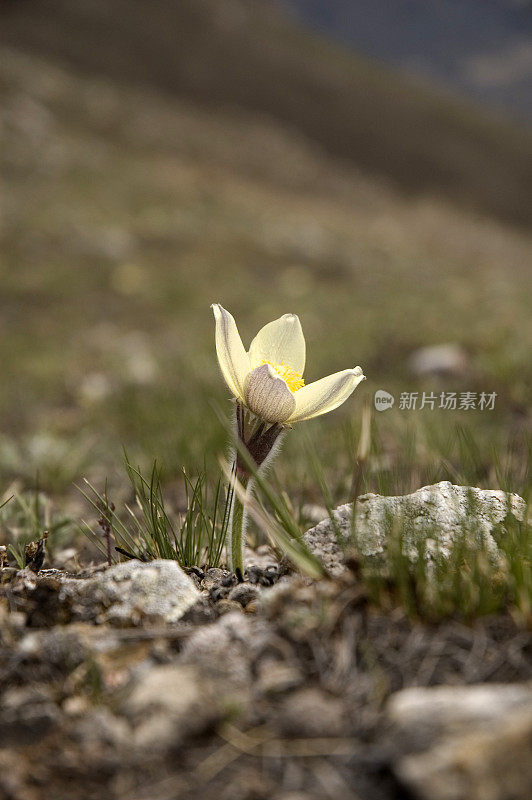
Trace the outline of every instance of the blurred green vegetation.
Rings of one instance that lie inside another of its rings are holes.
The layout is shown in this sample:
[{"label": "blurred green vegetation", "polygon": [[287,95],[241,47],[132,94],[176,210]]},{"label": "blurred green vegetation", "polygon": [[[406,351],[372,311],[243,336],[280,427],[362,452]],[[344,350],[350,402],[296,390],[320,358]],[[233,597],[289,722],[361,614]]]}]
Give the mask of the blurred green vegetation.
[{"label": "blurred green vegetation", "polygon": [[[366,473],[364,489],[406,491],[430,481],[447,478],[519,491],[527,482],[527,451],[530,429],[531,235],[487,218],[467,214],[431,197],[412,200],[332,159],[297,134],[270,121],[227,110],[207,112],[183,102],[104,81],[76,77],[50,64],[4,49],[0,69],[4,186],[0,275],[0,477],[6,486],[13,480],[50,491],[71,492],[71,482],[86,474],[101,489],[104,478],[123,484],[122,445],[145,470],[156,457],[169,484],[178,477],[183,465],[193,477],[206,465],[217,475],[217,456],[226,446],[226,435],[213,408],[213,401],[230,414],[230,401],[216,364],[211,302],[220,302],[235,315],[245,344],[268,321],[286,312],[298,313],[308,342],[306,382],[359,363],[368,379],[339,411],[292,430],[278,463],[278,477],[295,503],[321,499],[308,463],[307,436],[312,437],[335,501],[348,496],[363,401],[382,388],[397,396],[394,409],[374,416],[382,455]],[[396,406],[400,391],[498,392],[494,411],[402,411]],[[448,342],[459,344],[468,358],[465,371],[445,379],[415,376],[407,364],[416,348]],[[461,450],[457,425],[467,428],[477,456],[469,462]]]}]

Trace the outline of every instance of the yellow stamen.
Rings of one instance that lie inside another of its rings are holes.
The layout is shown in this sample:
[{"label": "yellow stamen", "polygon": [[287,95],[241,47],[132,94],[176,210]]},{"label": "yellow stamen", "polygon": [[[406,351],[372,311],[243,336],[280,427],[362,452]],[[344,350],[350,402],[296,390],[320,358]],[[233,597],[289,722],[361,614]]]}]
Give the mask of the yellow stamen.
[{"label": "yellow stamen", "polygon": [[263,360],[262,363],[269,364],[286,383],[290,391],[293,393],[304,386],[305,384],[301,374],[282,362],[279,365],[268,360]]}]

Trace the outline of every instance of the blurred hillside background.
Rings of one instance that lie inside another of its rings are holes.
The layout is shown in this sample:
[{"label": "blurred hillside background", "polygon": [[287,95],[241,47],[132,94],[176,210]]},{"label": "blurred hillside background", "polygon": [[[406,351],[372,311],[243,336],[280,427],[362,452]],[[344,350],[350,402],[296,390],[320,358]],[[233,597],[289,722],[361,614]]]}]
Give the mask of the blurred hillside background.
[{"label": "blurred hillside background", "polygon": [[[394,409],[374,415],[383,453],[377,469],[392,469],[409,459],[407,490],[430,480],[464,478],[456,426],[467,426],[476,448],[470,480],[494,486],[502,481],[492,465],[494,449],[518,490],[523,482],[530,429],[532,257],[532,134],[530,129],[532,12],[529,2],[360,2],[281,0],[4,0],[0,4],[0,116],[2,135],[2,186],[0,288],[0,471],[6,488],[10,480],[64,492],[84,473],[99,481],[119,474],[123,447],[144,466],[157,456],[171,480],[184,464],[192,473],[224,449],[225,433],[211,404],[231,409],[215,358],[211,302],[220,302],[235,315],[245,344],[264,323],[286,312],[298,312],[308,341],[306,382],[359,363],[369,379],[340,411],[291,432],[279,468],[288,490],[312,498],[314,483],[305,454],[306,436],[312,436],[338,499],[345,499],[363,402],[381,388],[397,396]],[[497,392],[495,410],[399,410],[400,392]],[[448,344],[445,365],[419,349]]]}]

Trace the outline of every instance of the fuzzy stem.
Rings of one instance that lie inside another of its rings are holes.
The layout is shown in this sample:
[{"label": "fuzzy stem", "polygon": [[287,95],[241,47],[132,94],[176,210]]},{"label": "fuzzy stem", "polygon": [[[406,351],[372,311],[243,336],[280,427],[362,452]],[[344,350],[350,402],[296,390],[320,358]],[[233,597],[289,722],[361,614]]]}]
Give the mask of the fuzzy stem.
[{"label": "fuzzy stem", "polygon": [[[237,495],[235,491],[233,492],[231,515],[231,520],[228,533],[228,563],[229,569],[242,576],[244,571],[244,557],[245,535],[247,516],[245,505]],[[249,476],[246,474],[239,475],[235,470],[235,476],[246,490],[246,497],[251,489]]]}]

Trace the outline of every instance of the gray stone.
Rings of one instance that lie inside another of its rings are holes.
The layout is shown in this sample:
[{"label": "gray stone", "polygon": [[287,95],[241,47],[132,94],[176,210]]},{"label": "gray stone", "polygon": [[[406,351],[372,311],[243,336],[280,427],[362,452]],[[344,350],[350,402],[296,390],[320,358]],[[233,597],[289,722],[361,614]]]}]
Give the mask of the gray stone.
[{"label": "gray stone", "polygon": [[[328,572],[333,575],[340,575],[344,570],[344,551],[338,539],[337,531],[329,517],[306,532],[303,538],[308,547],[320,560]],[[351,534],[351,524],[352,504],[345,504],[335,509],[333,513],[337,528],[341,535],[347,542]]]},{"label": "gray stone", "polygon": [[396,776],[421,800],[530,800],[532,792],[532,709],[524,711],[517,711],[501,720],[489,730],[477,730],[452,739],[446,739],[439,745],[426,753],[412,755],[403,759],[396,769]]},{"label": "gray stone", "polygon": [[204,626],[195,631],[184,645],[181,662],[198,667],[208,680],[230,689],[246,689],[252,684],[252,676],[249,664],[253,654],[264,647],[268,634],[268,628],[265,622],[259,619],[251,620],[249,615],[242,614],[240,605],[235,604],[239,610],[229,612],[212,624]]},{"label": "gray stone", "polygon": [[192,581],[174,560],[157,560],[147,563],[132,560],[115,566],[85,579],[67,579],[62,582],[59,594],[60,603],[70,603],[73,618],[122,625],[135,625],[143,623],[175,623],[199,599],[200,593]]},{"label": "gray stone", "polygon": [[257,586],[246,583],[242,583],[232,588],[228,596],[228,600],[239,603],[242,607],[246,607],[250,603],[258,598],[259,594],[259,589]]},{"label": "gray stone", "polygon": [[229,573],[219,568],[209,568],[205,573],[203,580],[201,581],[201,585],[203,589],[209,590],[218,584],[219,584],[222,579],[225,575],[229,575]]},{"label": "gray stone", "polygon": [[216,611],[219,616],[233,614],[236,612],[242,612],[242,606],[236,601],[223,598],[217,602],[216,607]]},{"label": "gray stone", "polygon": [[131,747],[131,729],[126,720],[122,717],[117,716],[109,709],[104,706],[85,709],[72,723],[69,728],[69,737],[82,743],[87,750],[92,746],[124,748]]},{"label": "gray stone", "polygon": [[255,669],[256,669],[257,677],[255,686],[260,694],[275,695],[282,694],[295,688],[301,686],[304,682],[304,677],[298,666],[294,663],[287,663],[272,654],[266,656],[257,663]]},{"label": "gray stone", "polygon": [[386,711],[391,730],[392,767],[399,781],[419,800],[530,800],[532,785],[532,684],[502,685],[484,685],[479,686],[418,688],[401,691],[390,698]]},{"label": "gray stone", "polygon": [[400,732],[401,740],[410,749],[424,749],[432,742],[445,735],[461,733],[476,727],[488,725],[510,712],[528,707],[532,711],[532,684],[483,684],[464,686],[443,686],[424,688],[418,687],[406,689],[391,695],[386,707],[386,715],[389,722]]},{"label": "gray stone", "polygon": [[220,707],[212,690],[193,666],[169,664],[150,668],[139,678],[124,702],[121,710],[131,722],[134,730],[133,737],[135,745],[143,749],[163,751],[177,747],[186,736],[197,735],[220,717]]},{"label": "gray stone", "polygon": [[0,744],[6,744],[21,743],[30,744],[37,741],[59,722],[61,716],[60,711],[53,699],[53,693],[46,685],[40,686],[29,687],[15,687],[7,689],[4,693],[0,713]]},{"label": "gray stone", "polygon": [[[423,539],[428,558],[437,552],[447,555],[452,544],[466,531],[479,539],[495,557],[497,553],[496,534],[504,535],[503,523],[508,514],[521,522],[525,512],[525,501],[517,495],[497,490],[484,490],[472,487],[458,486],[444,481],[403,496],[384,496],[370,493],[359,497],[356,502],[353,545],[365,556],[382,556],[386,550],[388,538],[395,532],[401,531],[403,536],[403,552],[414,562],[418,556],[418,544]],[[344,552],[330,519],[326,519],[305,533],[304,540],[332,574],[340,574],[344,568]],[[352,523],[352,504],[346,504],[337,508],[333,513],[340,538],[345,542],[350,542]]]},{"label": "gray stone", "polygon": [[264,647],[267,641],[267,626],[259,620],[252,621],[240,611],[230,613],[211,624],[203,625],[193,632],[185,644],[178,663],[141,667],[137,673],[132,675],[132,685],[121,705],[121,711],[127,718],[133,729],[133,742],[138,748],[161,752],[171,751],[188,737],[197,735],[228,715],[244,716],[249,708],[255,680],[250,666],[257,648]]},{"label": "gray stone", "polygon": [[34,660],[67,670],[73,669],[84,661],[89,652],[87,644],[81,630],[74,626],[66,627],[56,627],[49,630],[30,631],[21,639],[17,652],[26,660]]},{"label": "gray stone", "polygon": [[276,724],[283,735],[305,738],[345,736],[348,731],[347,717],[345,711],[345,703],[341,699],[328,694],[317,687],[305,687],[288,694],[282,703],[275,717]]}]

